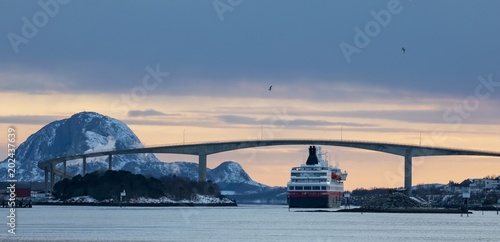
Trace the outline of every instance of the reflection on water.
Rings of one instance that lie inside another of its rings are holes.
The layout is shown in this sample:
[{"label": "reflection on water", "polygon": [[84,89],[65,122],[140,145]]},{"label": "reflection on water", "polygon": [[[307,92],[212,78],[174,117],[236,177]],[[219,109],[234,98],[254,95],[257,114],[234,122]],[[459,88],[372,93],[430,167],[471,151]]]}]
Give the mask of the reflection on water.
[{"label": "reflection on water", "polygon": [[[317,213],[291,212],[284,206],[246,206],[222,208],[198,207],[181,208],[177,207],[165,208],[109,207],[71,207],[37,206],[30,209],[19,209],[16,214],[17,220],[16,235],[7,236],[7,224],[0,231],[0,241],[316,241],[320,242],[333,241],[453,241],[461,240],[476,241],[500,241],[500,216],[491,211],[482,214],[476,211],[468,217],[462,217],[458,214],[394,214],[372,213]],[[6,221],[7,210],[3,208],[0,212],[5,214],[4,219]]]}]

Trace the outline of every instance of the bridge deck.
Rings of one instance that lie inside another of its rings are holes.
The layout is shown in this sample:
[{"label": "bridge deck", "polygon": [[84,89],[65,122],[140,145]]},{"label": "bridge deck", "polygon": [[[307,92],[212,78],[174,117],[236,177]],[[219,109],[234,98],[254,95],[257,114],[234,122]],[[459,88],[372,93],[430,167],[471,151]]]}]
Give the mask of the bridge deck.
[{"label": "bridge deck", "polygon": [[[180,154],[199,155],[199,173],[200,180],[205,180],[206,176],[206,156],[212,154],[234,150],[257,147],[284,145],[320,145],[356,148],[381,152],[397,155],[405,157],[405,187],[411,194],[411,175],[412,157],[455,155],[486,156],[491,156],[500,157],[500,152],[459,149],[439,147],[426,146],[380,142],[341,140],[325,140],[303,139],[282,139],[280,140],[264,140],[226,141],[202,143],[180,144],[171,145],[153,146],[123,150],[112,150],[64,156],[45,160],[38,163],[38,167],[46,171],[53,169],[51,177],[55,174],[60,175],[64,173],[55,169],[55,165],[69,160],[84,159],[91,157],[106,156],[130,154],[145,153],[161,153]],[[111,169],[111,161],[108,168]]]}]

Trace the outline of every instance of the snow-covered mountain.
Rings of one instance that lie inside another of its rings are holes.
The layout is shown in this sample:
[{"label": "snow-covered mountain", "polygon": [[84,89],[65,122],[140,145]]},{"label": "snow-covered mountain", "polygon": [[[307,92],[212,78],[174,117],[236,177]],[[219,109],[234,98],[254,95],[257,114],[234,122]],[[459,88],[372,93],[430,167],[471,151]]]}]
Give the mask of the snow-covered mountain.
[{"label": "snow-covered mountain", "polygon": [[240,165],[238,163],[231,161],[227,161],[222,163],[217,167],[207,173],[207,177],[213,182],[217,184],[221,190],[227,190],[232,191],[239,194],[248,193],[254,193],[259,192],[265,190],[269,188],[269,186],[253,181]]},{"label": "snow-covered mountain", "polygon": [[[69,155],[108,150],[115,150],[144,147],[134,133],[121,121],[93,112],[82,112],[74,115],[69,118],[52,122],[30,136],[26,141],[19,145],[16,151],[16,177],[18,181],[43,181],[43,171],[36,166],[39,161],[65,155]],[[153,154],[133,154],[129,155],[113,156],[113,169],[123,169],[127,167],[130,169],[135,169],[134,164],[161,163]],[[101,169],[107,169],[106,157],[87,158],[87,171],[91,171]],[[75,174],[81,173],[82,168],[81,161],[68,162],[68,172]],[[6,179],[6,171],[7,159],[0,163],[0,180]],[[145,167],[147,171],[149,167]]]},{"label": "snow-covered mountain", "polygon": [[[128,126],[119,120],[93,112],[82,112],[73,115],[69,118],[52,122],[30,136],[26,141],[19,145],[16,151],[16,180],[21,181],[43,182],[44,178],[43,171],[36,166],[39,161],[65,155],[70,155],[109,150],[117,150],[144,147],[141,142]],[[112,165],[114,170],[125,170],[146,175],[157,177],[174,175],[182,177],[187,177],[194,180],[198,180],[198,164],[191,162],[161,162],[152,154],[132,154],[128,155],[114,155]],[[225,162],[213,169],[207,169],[207,178],[218,184],[221,190],[230,190],[239,193],[253,193],[264,190],[269,187],[253,181],[237,162]],[[87,158],[87,172],[108,169],[106,157]],[[67,172],[71,174],[82,174],[82,163],[80,159],[76,161],[68,161]],[[7,158],[0,163],[0,180],[7,180]]]}]

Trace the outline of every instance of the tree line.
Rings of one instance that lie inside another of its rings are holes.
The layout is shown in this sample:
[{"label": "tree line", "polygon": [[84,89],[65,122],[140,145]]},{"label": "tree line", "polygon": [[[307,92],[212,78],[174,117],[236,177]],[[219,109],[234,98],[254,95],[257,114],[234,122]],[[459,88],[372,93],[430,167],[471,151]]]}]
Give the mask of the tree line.
[{"label": "tree line", "polygon": [[216,184],[210,181],[204,182],[194,181],[188,178],[172,176],[164,177],[159,179],[138,174],[134,174],[128,171],[117,171],[107,170],[106,172],[98,171],[85,174],[85,176],[78,175],[70,179],[65,179],[56,183],[54,186],[53,196],[58,199],[65,200],[72,197],[85,196],[90,196],[98,200],[112,199],[116,200],[120,200],[120,194],[124,189],[126,192],[126,199],[143,197],[150,198],[159,198],[165,196],[175,200],[190,199],[196,194],[205,195],[209,195],[222,198],[220,191]]}]

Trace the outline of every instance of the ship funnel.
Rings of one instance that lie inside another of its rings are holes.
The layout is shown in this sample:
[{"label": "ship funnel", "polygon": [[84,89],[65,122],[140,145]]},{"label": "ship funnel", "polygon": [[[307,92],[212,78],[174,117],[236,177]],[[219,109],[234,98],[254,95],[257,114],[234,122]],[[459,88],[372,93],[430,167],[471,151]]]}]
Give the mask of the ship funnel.
[{"label": "ship funnel", "polygon": [[309,154],[308,158],[306,162],[306,165],[315,165],[319,163],[316,154],[316,147],[314,146],[310,146],[309,149]]}]

